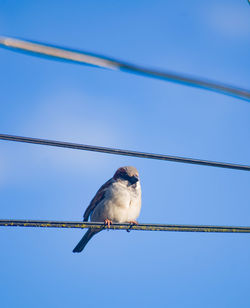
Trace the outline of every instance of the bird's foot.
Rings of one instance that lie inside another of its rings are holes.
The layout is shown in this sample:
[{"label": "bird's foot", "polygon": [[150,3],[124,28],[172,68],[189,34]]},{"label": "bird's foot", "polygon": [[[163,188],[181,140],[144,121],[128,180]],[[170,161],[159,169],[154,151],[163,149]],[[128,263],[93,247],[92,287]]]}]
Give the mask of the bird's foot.
[{"label": "bird's foot", "polygon": [[130,225],[128,229],[127,228],[127,232],[130,232],[132,227],[132,226],[140,224],[136,221],[134,220],[128,222]]},{"label": "bird's foot", "polygon": [[128,222],[130,223],[128,224],[133,225],[138,225],[139,223],[137,221],[133,220]]},{"label": "bird's foot", "polygon": [[108,226],[109,229],[110,227],[110,226],[113,222],[111,221],[113,220],[105,219],[104,224]]}]

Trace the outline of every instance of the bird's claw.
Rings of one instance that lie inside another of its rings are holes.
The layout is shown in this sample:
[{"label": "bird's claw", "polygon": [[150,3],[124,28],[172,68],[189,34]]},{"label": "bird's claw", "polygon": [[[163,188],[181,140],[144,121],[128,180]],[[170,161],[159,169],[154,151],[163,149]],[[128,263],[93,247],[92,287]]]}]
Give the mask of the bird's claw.
[{"label": "bird's claw", "polygon": [[104,224],[108,226],[108,230],[109,229],[111,224],[113,223],[112,220],[106,219],[104,220]]},{"label": "bird's claw", "polygon": [[132,227],[132,226],[140,224],[136,221],[134,220],[128,222],[130,225],[128,229],[127,228],[127,232],[130,232]]},{"label": "bird's claw", "polygon": [[128,224],[133,225],[138,225],[139,223],[137,221],[133,220],[128,222],[130,223]]}]

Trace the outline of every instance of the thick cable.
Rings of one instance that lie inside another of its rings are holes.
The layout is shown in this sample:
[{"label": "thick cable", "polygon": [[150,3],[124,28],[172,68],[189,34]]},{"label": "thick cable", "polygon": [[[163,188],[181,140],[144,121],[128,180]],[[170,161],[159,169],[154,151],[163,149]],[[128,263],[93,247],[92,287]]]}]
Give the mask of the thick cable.
[{"label": "thick cable", "polygon": [[48,44],[44,44],[37,42],[7,37],[0,37],[0,46],[5,47],[19,51],[29,52],[35,55],[43,56],[77,63],[80,64],[84,64],[114,70],[118,70],[164,80],[174,82],[185,85],[204,89],[235,97],[250,101],[250,90],[243,89],[233,86],[216,82],[176,73],[164,71],[159,71],[120,61],[114,59],[91,53],[76,50],[68,49]]},{"label": "thick cable", "polygon": [[148,231],[171,231],[194,232],[204,232],[237,233],[250,233],[250,227],[232,226],[220,226],[198,225],[184,225],[162,224],[140,224],[136,225],[126,224],[119,224],[115,223],[108,226],[103,223],[93,222],[82,222],[62,221],[28,220],[0,220],[0,227],[31,227],[54,228],[74,228],[83,229],[88,228],[103,229],[124,230],[131,231],[129,230]]}]

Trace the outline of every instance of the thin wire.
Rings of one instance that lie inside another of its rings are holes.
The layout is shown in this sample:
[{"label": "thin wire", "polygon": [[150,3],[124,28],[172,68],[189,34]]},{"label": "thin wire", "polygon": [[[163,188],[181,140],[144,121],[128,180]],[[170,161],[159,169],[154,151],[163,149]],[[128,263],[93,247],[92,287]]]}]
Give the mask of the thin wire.
[{"label": "thin wire", "polygon": [[0,37],[0,46],[14,49],[17,51],[25,51],[36,55],[59,59],[61,60],[73,62],[80,64],[87,64],[93,66],[114,70],[118,70],[164,80],[174,82],[185,85],[204,89],[235,97],[249,101],[250,99],[250,90],[243,89],[228,85],[212,81],[209,81],[171,72],[158,71],[123,62],[110,58],[86,52],[63,48],[62,47],[25,40],[18,39],[7,37]]},{"label": "thin wire", "polygon": [[156,154],[141,152],[111,148],[96,146],[81,144],[58,141],[43,139],[34,138],[3,134],[0,134],[0,140],[5,140],[17,142],[21,142],[35,144],[58,147],[89,151],[120,155],[136,157],[143,158],[153,159],[183,163],[209,166],[216,167],[239,170],[250,171],[250,166],[246,165],[242,165],[229,163],[210,161],[191,158],[180,157],[167,155]]},{"label": "thin wire", "polygon": [[78,228],[83,229],[88,228],[103,229],[124,230],[131,231],[129,230],[150,231],[171,231],[194,232],[210,232],[233,233],[250,233],[250,227],[228,226],[217,226],[195,225],[187,225],[153,224],[140,224],[136,225],[126,224],[119,224],[115,223],[110,225],[110,228],[103,223],[91,222],[80,222],[58,221],[52,221],[30,220],[0,220],[0,227],[32,227],[55,228]]}]

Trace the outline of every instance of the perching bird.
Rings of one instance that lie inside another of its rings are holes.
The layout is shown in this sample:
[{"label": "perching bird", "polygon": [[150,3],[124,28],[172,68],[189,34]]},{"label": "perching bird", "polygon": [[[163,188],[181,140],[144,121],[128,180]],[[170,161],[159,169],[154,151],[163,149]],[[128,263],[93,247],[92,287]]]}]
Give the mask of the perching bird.
[{"label": "perching bird", "polygon": [[[96,222],[103,222],[108,225],[108,226],[114,222],[119,223],[128,223],[137,224],[136,220],[140,213],[141,205],[141,189],[138,172],[136,168],[131,166],[124,166],[126,167],[121,167],[117,170],[112,178],[102,185],[90,203],[84,214],[84,221],[88,221],[89,216],[91,221]],[[73,252],[81,252],[92,237],[102,230],[90,228],[83,237],[74,249]]]}]

